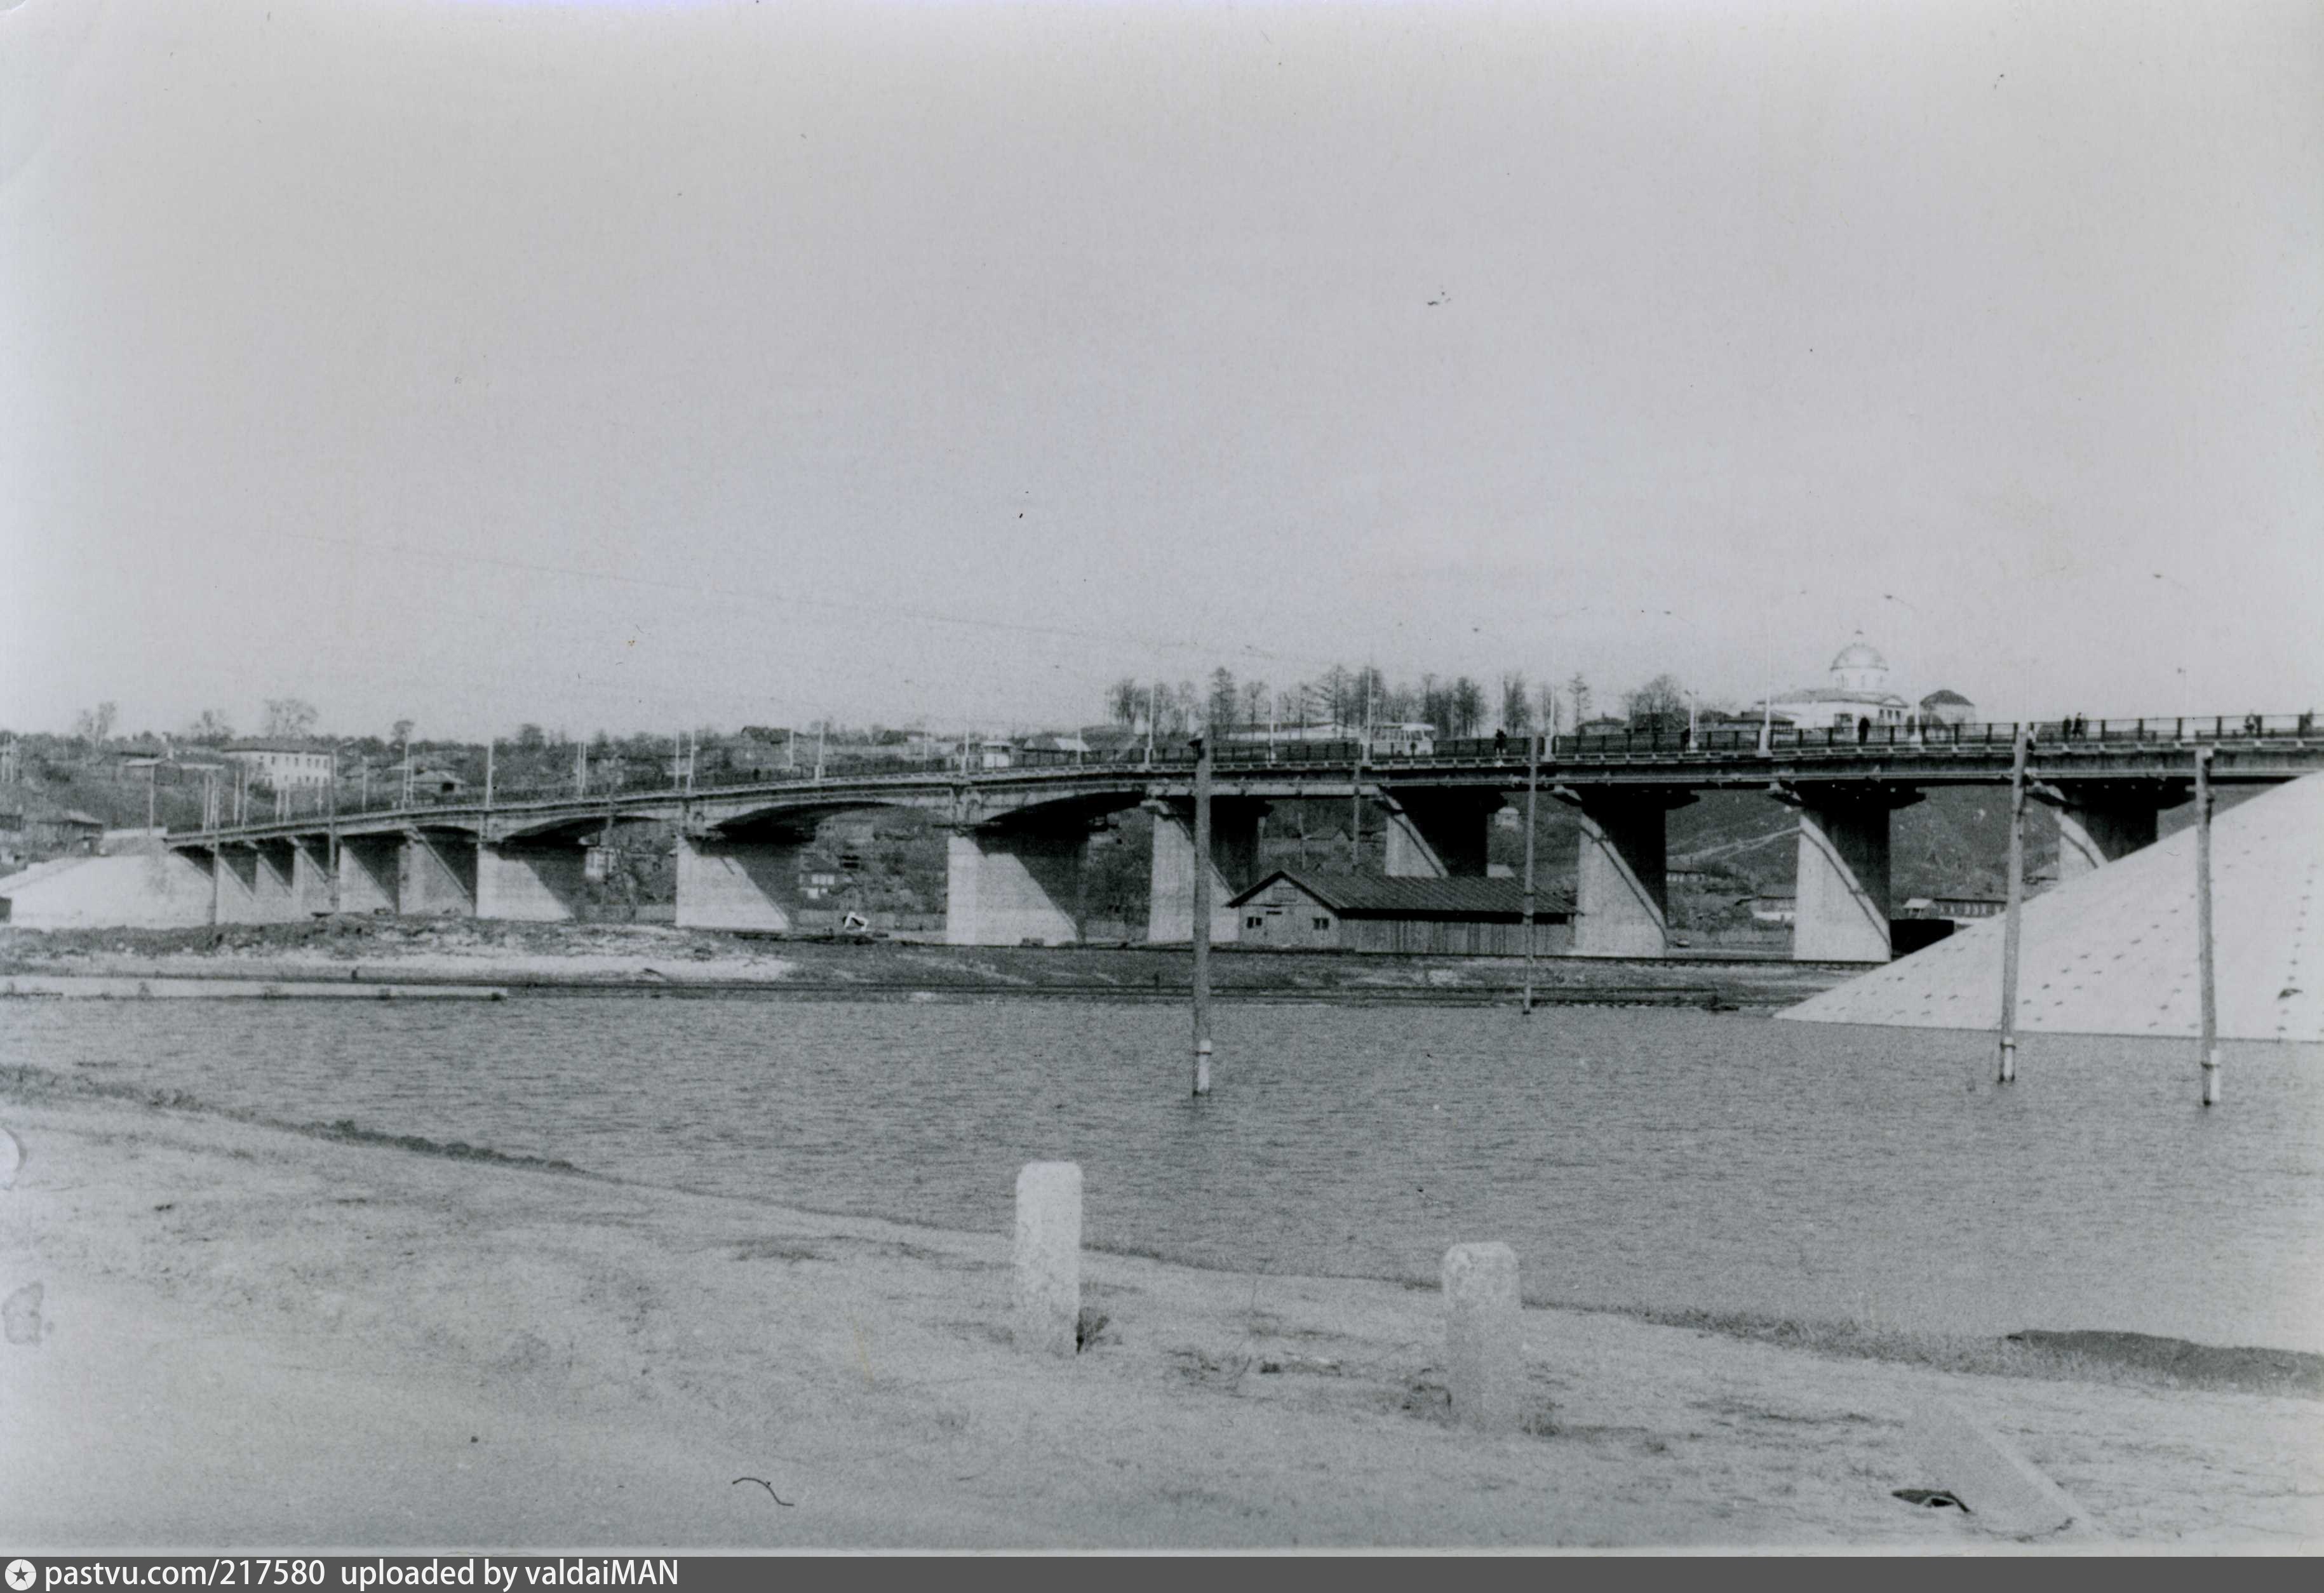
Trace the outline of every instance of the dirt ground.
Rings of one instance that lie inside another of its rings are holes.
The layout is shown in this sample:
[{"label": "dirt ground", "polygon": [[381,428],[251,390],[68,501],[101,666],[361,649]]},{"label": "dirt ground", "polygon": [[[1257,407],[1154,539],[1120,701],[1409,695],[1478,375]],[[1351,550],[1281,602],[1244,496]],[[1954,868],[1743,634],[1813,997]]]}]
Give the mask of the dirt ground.
[{"label": "dirt ground", "polygon": [[[158,930],[0,931],[0,972],[262,979],[468,979],[532,988],[650,984],[808,990],[996,990],[1120,999],[1182,999],[1191,973],[1187,949],[1136,946],[970,947],[899,939],[770,939],[662,925],[511,923],[472,919],[340,916],[294,924]],[[1211,967],[1219,994],[1329,999],[1467,1001],[1513,999],[1525,976],[1521,959],[1220,950]],[[1713,1002],[1757,1007],[1786,1006],[1838,983],[1846,971],[1775,961],[1637,961],[1549,957],[1536,963],[1536,985],[1545,999]]]},{"label": "dirt ground", "polygon": [[2324,1451],[2314,1396],[2187,1387],[2141,1368],[2001,1355],[1987,1372],[1834,1354],[1600,1312],[1525,1311],[1526,1429],[1505,1438],[1464,1433],[1446,1419],[1437,1293],[1372,1282],[1202,1272],[1118,1255],[1086,1256],[1084,1301],[1111,1321],[1077,1358],[1037,1360],[1009,1342],[1007,1237],[926,1230],[326,1137],[41,1084],[28,1069],[0,1083],[0,1115],[23,1156],[0,1202],[1,1514],[17,1547],[518,1547],[1876,1546],[1932,1551],[2006,1547],[1958,1512],[1901,1502],[1893,1488],[1935,1486],[1909,1450],[1903,1419],[1925,1396],[1948,1396],[2014,1440],[2080,1503],[2088,1519],[2043,1548],[2313,1549],[2324,1543]]}]

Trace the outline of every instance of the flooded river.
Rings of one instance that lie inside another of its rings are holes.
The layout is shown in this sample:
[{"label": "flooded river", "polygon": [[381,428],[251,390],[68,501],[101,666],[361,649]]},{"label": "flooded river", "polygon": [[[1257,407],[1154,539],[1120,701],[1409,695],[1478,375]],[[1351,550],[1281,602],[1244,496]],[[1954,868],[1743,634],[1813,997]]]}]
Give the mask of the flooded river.
[{"label": "flooded river", "polygon": [[334,1123],[558,1158],[624,1179],[955,1228],[1007,1229],[1015,1169],[1028,1158],[1074,1158],[1085,1166],[1088,1242],[1204,1266],[1430,1280],[1448,1243],[1499,1238],[1519,1251],[1527,1298],[1546,1303],[1685,1308],[1987,1334],[2024,1327],[2127,1329],[2217,1342],[2324,1351],[2324,1061],[2315,1048],[2230,1047],[2225,1106],[2202,1111],[2190,1043],[2027,1036],[2016,1087],[1991,1086],[1987,1036],[1805,1025],[1686,1010],[1412,1008],[1231,1003],[1219,1009],[1215,1094],[1187,1099],[1185,1015],[1178,1008],[1093,1003],[532,999],[500,1003],[0,1002],[0,1058],[298,1122]]}]

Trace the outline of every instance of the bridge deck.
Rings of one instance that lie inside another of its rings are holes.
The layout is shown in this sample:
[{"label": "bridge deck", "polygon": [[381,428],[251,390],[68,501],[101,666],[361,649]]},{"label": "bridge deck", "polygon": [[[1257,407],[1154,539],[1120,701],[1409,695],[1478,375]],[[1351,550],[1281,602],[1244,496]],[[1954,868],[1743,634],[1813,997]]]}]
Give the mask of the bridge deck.
[{"label": "bridge deck", "polygon": [[[890,804],[936,808],[970,823],[1028,808],[1077,801],[1114,806],[1191,793],[1194,757],[1186,750],[1148,755],[1115,756],[1030,751],[1001,769],[903,760],[712,786],[596,792],[508,792],[489,802],[463,798],[333,812],[327,793],[313,793],[306,811],[216,829],[171,832],[171,847],[282,841],[336,829],[343,834],[447,828],[507,839],[613,818],[678,820],[712,827],[743,816]],[[1539,764],[1544,786],[1715,790],[1841,783],[1912,787],[2007,782],[2017,723],[1858,732],[1737,729],[1557,737]],[[2215,783],[2274,783],[2324,770],[2324,744],[2307,715],[2098,722],[2081,729],[2053,722],[2038,724],[2028,769],[2035,779],[2057,784],[2098,780],[2168,783],[2190,779],[2196,750],[2210,749]],[[1431,788],[1521,789],[1526,774],[1523,740],[1444,741],[1422,753],[1384,754],[1346,742],[1222,742],[1213,750],[1218,795],[1277,800]]]}]

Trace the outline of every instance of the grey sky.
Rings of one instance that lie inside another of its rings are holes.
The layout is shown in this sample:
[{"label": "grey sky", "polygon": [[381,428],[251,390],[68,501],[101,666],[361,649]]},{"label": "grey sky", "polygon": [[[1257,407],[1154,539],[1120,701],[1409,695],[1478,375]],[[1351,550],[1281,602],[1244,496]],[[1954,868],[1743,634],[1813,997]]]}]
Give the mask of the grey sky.
[{"label": "grey sky", "polygon": [[1914,693],[1951,685],[1997,714],[2294,710],[2324,697],[2324,9],[2310,4],[1453,6],[550,5],[24,0],[0,28],[0,724],[53,729],[103,697],[135,729],[301,695],[337,729],[478,734],[530,719],[577,731],[840,718],[1028,724],[1098,717],[1103,680],[1232,668],[1284,685],[1340,658],[1405,674],[1582,669],[1604,698],[1662,668],[1729,697],[1811,679],[1860,626]]}]

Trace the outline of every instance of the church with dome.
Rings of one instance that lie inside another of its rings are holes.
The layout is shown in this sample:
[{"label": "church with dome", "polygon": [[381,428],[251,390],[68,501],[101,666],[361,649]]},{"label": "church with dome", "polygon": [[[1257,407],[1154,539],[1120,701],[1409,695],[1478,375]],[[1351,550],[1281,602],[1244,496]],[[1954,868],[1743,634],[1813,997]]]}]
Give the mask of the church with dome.
[{"label": "church with dome", "polygon": [[1807,729],[1855,729],[1859,726],[1912,728],[1932,718],[1958,723],[1974,711],[1968,700],[1950,692],[1934,693],[1919,706],[1889,689],[1890,668],[1885,658],[1858,634],[1834,657],[1828,672],[1828,685],[1796,688],[1750,706],[1748,717],[1771,716],[1775,723]]}]

